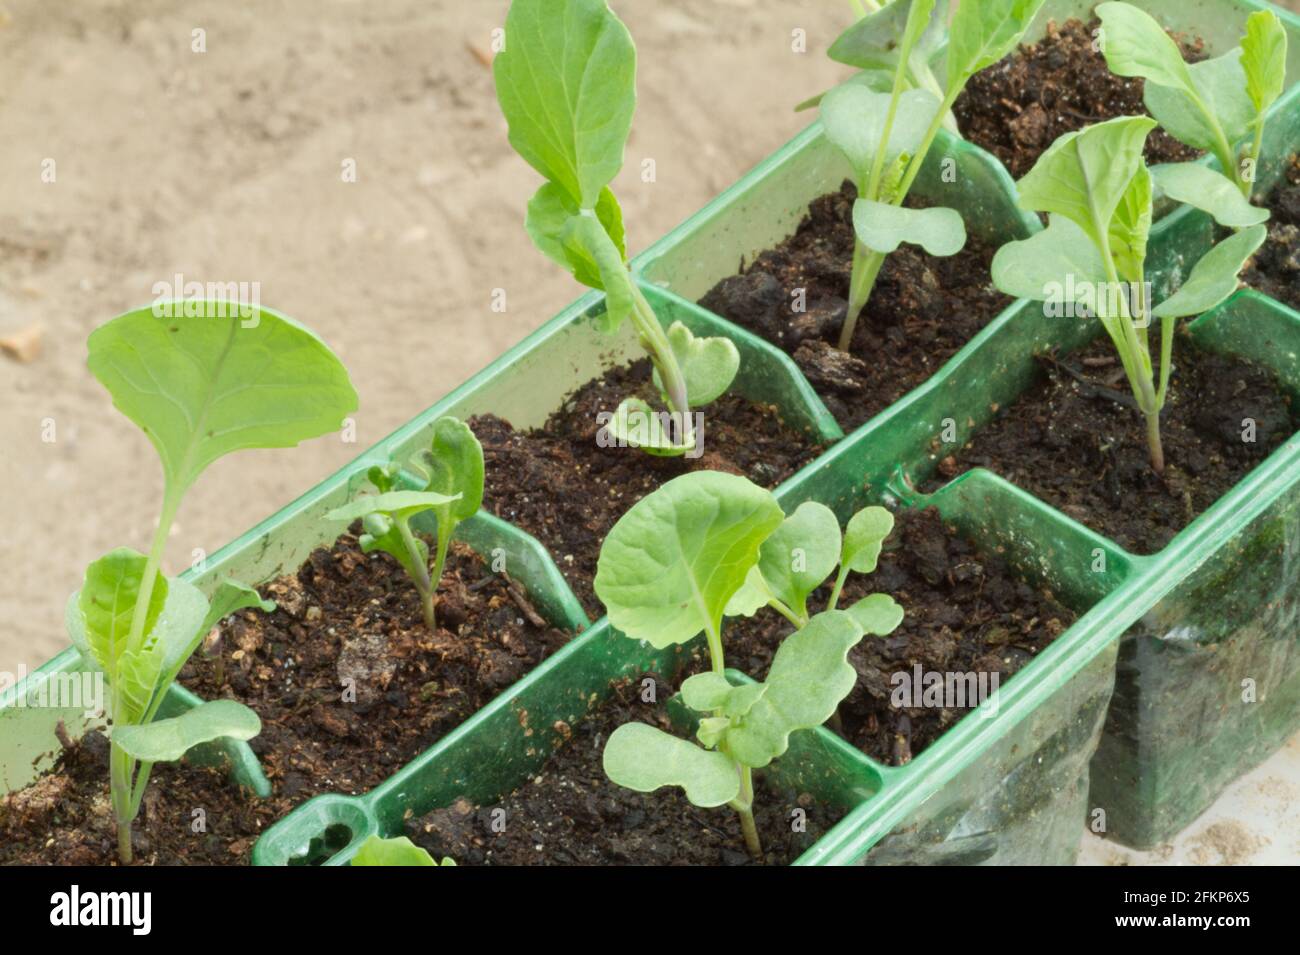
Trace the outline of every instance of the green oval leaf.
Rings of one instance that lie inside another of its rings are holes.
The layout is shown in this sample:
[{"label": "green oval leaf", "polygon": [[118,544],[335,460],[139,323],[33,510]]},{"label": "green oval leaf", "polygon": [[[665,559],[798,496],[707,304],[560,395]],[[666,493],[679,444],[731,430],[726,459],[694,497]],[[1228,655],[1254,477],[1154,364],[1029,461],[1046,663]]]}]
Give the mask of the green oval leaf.
[{"label": "green oval leaf", "polygon": [[950,95],[961,89],[970,77],[1000,60],[1014,49],[1046,0],[981,0],[959,3],[951,25],[947,59],[947,89]]},{"label": "green oval leaf", "polygon": [[[83,659],[111,676],[115,671],[118,660],[125,651],[132,618],[143,580],[147,561],[146,556],[128,548],[117,548],[91,563],[86,570],[82,586],[68,602],[66,617],[69,634]],[[168,592],[168,582],[163,574],[157,572],[143,631],[148,634],[153,628],[165,604]]]},{"label": "green oval leaf", "polygon": [[372,834],[360,847],[349,863],[352,867],[383,866],[426,867],[453,866],[457,864],[451,859],[445,856],[440,862],[436,860],[424,849],[416,845],[408,838],[404,836],[385,839]]},{"label": "green oval leaf", "polygon": [[1240,60],[1246,79],[1247,93],[1257,114],[1261,116],[1282,93],[1285,83],[1287,48],[1288,41],[1286,32],[1276,14],[1269,10],[1257,10],[1247,18],[1245,34],[1242,40]]},{"label": "green oval leaf", "polygon": [[[740,355],[734,343],[729,339],[722,337],[697,338],[684,323],[676,321],[669,327],[667,334],[670,346],[677,360],[686,382],[689,405],[694,408],[709,404],[725,393],[737,374],[740,363]],[[663,391],[657,368],[653,374],[655,386]]]},{"label": "green oval leaf", "polygon": [[1088,235],[1070,219],[1057,215],[1050,218],[1048,227],[1027,239],[1008,242],[998,249],[991,263],[991,277],[994,285],[1005,294],[1060,305],[1069,300],[1089,308],[1093,307],[1097,290],[1105,287],[1108,278],[1100,253]]},{"label": "green oval leaf", "polygon": [[1215,246],[1197,262],[1188,278],[1178,291],[1152,310],[1154,317],[1171,318],[1198,315],[1221,303],[1235,291],[1239,284],[1238,275],[1242,267],[1267,238],[1267,228],[1261,224],[1236,233]]},{"label": "green oval leaf", "polygon": [[1125,2],[1106,2],[1097,6],[1094,12],[1102,21],[1104,32],[1102,52],[1112,73],[1126,77],[1141,77],[1159,85],[1187,90],[1194,89],[1191,75],[1177,45],[1154,18],[1143,10]]},{"label": "green oval leaf", "polygon": [[707,629],[718,630],[727,603],[757,562],[760,543],[784,520],[783,512],[771,493],[738,476],[708,471],[695,472],[673,479],[635,504],[611,529],[601,549],[594,584],[597,595],[608,610],[611,623],[631,638],[645,640],[658,649],[686,642]]},{"label": "green oval leaf", "polygon": [[893,632],[904,619],[904,610],[890,595],[877,593],[862,598],[846,609],[866,635],[885,636]]},{"label": "green oval leaf", "polygon": [[261,731],[261,723],[257,714],[246,706],[231,700],[217,700],[203,703],[179,716],[134,726],[115,726],[112,730],[112,741],[134,759],[149,763],[177,761],[196,745],[225,737],[240,740],[249,740]]},{"label": "green oval leaf", "polygon": [[940,45],[947,34],[946,29],[948,2],[939,2],[937,13],[933,0],[922,4],[915,10],[913,0],[892,0],[873,13],[859,19],[836,39],[828,50],[828,57],[834,61],[866,70],[886,70],[892,72],[897,66],[905,32],[909,24],[923,27],[915,43],[916,51],[924,60]]},{"label": "green oval leaf", "polygon": [[627,398],[620,403],[606,427],[616,446],[638,448],[656,456],[673,457],[682,455],[692,448],[693,444],[674,444],[670,423],[669,412],[659,413],[641,398]]},{"label": "green oval leaf", "polygon": [[859,198],[853,206],[853,221],[856,235],[861,242],[874,251],[884,254],[892,253],[903,242],[919,245],[928,253],[935,256],[950,256],[961,250],[966,241],[965,227],[960,214],[953,209],[942,207],[914,209]]},{"label": "green oval leaf", "polygon": [[1218,57],[1192,64],[1188,68],[1199,101],[1184,89],[1149,82],[1144,89],[1144,105],[1165,130],[1181,142],[1199,149],[1215,152],[1220,148],[1219,131],[1229,147],[1245,136],[1257,115],[1247,92],[1247,81],[1239,50],[1235,49]]},{"label": "green oval leaf", "polygon": [[563,189],[583,209],[594,209],[601,193],[621,168],[635,105],[636,50],[627,29],[602,0],[567,0],[563,5],[544,0],[513,0],[506,18],[505,47],[494,59],[493,70],[499,103],[507,121],[511,145],[536,170]]},{"label": "green oval leaf", "polygon": [[874,572],[884,541],[892,531],[895,523],[893,514],[883,507],[870,506],[860,510],[852,516],[845,529],[841,564],[856,573],[866,574]]},{"label": "green oval leaf", "polygon": [[853,688],[857,678],[855,669],[847,662],[848,651],[862,639],[863,632],[852,615],[843,611],[830,610],[817,615],[806,625],[783,641],[778,649],[764,685],[766,689],[741,720],[735,721],[724,737],[726,750],[740,763],[760,769],[787,751],[790,733],[823,724]]},{"label": "green oval leaf", "polygon": [[[579,206],[559,185],[549,182],[542,185],[528,205],[525,226],[535,245],[549,258],[571,271],[579,282],[591,288],[601,289],[605,288],[599,265],[587,249],[564,241],[570,220],[581,214]],[[625,237],[621,207],[611,190],[607,187],[601,191],[596,207],[596,216],[621,258],[626,261]]]},{"label": "green oval leaf", "polygon": [[1120,117],[1060,136],[1042,155],[1031,170],[1017,184],[1020,205],[1026,209],[1062,215],[1079,225],[1100,249],[1105,243],[1116,211],[1143,163],[1142,152],[1147,135],[1156,124],[1150,117]]},{"label": "green oval leaf", "polygon": [[1219,224],[1232,228],[1238,228],[1260,224],[1269,218],[1269,210],[1251,204],[1236,185],[1221,173],[1197,163],[1158,164],[1150,169],[1152,178],[1165,195],[1177,202],[1182,202],[1209,213]]},{"label": "green oval leaf", "polygon": [[807,616],[806,598],[827,579],[840,561],[841,535],[838,519],[830,508],[817,502],[809,501],[799,505],[763,543],[760,549],[759,572],[770,592],[801,616]]},{"label": "green oval leaf", "polygon": [[613,732],[606,744],[602,759],[605,773],[615,784],[640,792],[650,792],[669,785],[682,787],[691,804],[705,808],[724,805],[738,797],[740,786],[739,774],[733,762],[722,753],[703,749],[693,743],[675,737],[647,724],[637,722],[622,725]]},{"label": "green oval leaf", "polygon": [[112,395],[114,405],[146,433],[161,458],[170,494],[182,494],[208,465],[228,453],[249,448],[288,447],[341,428],[345,417],[357,409],[357,398],[344,367],[324,343],[305,327],[267,310],[255,311],[252,318],[242,318],[234,305],[211,317],[157,317],[149,307],[124,314],[97,328],[88,339],[90,370]]},{"label": "green oval leaf", "polygon": [[421,457],[428,474],[425,491],[442,495],[446,499],[435,506],[439,512],[440,529],[449,521],[458,522],[472,518],[480,509],[484,493],[485,471],[482,447],[472,430],[456,417],[445,416],[435,421],[430,451]]},{"label": "green oval leaf", "polygon": [[[828,140],[843,152],[860,180],[865,178],[884,139],[884,129],[891,97],[889,93],[876,92],[861,84],[846,84],[827,92],[821,103],[820,115]],[[919,148],[929,125],[939,107],[939,102],[933,94],[919,89],[902,92],[885,155],[885,167],[903,154],[911,155]]]}]

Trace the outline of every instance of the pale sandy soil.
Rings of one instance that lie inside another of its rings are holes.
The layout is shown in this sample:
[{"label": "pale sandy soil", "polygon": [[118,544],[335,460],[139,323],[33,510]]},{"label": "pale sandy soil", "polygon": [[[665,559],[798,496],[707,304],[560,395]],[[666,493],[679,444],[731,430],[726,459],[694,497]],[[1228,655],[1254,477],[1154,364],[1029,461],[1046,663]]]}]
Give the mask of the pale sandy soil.
[{"label": "pale sandy soil", "polygon": [[[362,400],[355,445],[328,437],[293,451],[246,451],[214,466],[187,497],[168,551],[168,570],[180,571],[196,547],[211,552],[301,493],[450,390],[575,298],[580,288],[533,249],[522,228],[524,206],[540,179],[508,148],[489,73],[468,47],[488,48],[508,4],[502,0],[262,0],[250,4],[217,0],[0,0],[0,210],[0,337],[38,322],[43,351],[30,365],[0,357],[0,668],[35,667],[65,645],[62,608],[88,562],[115,545],[148,549],[161,480],[152,449],[84,368],[86,335],[99,323],[152,299],[152,285],[178,272],[201,281],[260,281],[261,300],[317,329],[347,363]],[[825,47],[850,20],[850,4],[771,0],[615,0],[640,50],[640,99],[625,172],[618,181],[633,251],[645,248],[805,125],[790,107],[845,72],[824,58]],[[508,313],[490,310],[494,288],[507,290]],[[807,30],[807,53],[791,52],[793,29]],[[644,158],[656,159],[657,182],[640,181]],[[207,53],[191,52],[193,29],[206,30]],[[341,163],[355,158],[359,181],[343,183]],[[40,180],[46,158],[54,159],[55,183]],[[41,440],[51,418],[55,441]]]}]

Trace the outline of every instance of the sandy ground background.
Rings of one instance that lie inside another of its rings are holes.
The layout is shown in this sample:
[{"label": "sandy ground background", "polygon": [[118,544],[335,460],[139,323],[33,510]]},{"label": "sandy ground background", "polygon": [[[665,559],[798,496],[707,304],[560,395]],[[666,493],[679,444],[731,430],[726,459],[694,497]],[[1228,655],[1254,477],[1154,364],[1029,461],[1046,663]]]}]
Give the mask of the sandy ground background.
[{"label": "sandy ground background", "polygon": [[[246,452],[213,466],[187,497],[170,542],[165,569],[178,573],[197,547],[210,552],[277,509],[430,404],[574,299],[577,286],[533,249],[522,228],[523,210],[539,179],[508,147],[484,56],[507,0],[189,0],[0,0],[0,339],[37,325],[41,352],[27,364],[0,356],[0,671],[34,668],[67,644],[61,613],[87,562],[115,545],[148,548],[162,480],[153,451],[84,368],[86,335],[100,322],[151,299],[153,284],[177,273],[202,281],[258,281],[262,301],[312,326],[342,356],[362,397],[355,445],[327,437],[295,450]],[[823,52],[851,17],[848,0],[615,0],[640,49],[640,100],[624,173],[615,185],[625,208],[633,253],[666,232],[802,127],[790,105],[843,75]],[[1297,861],[1295,802],[1300,795],[1300,747],[1295,740],[1166,849],[1138,855],[1085,836],[1083,858],[1094,863]],[[644,157],[657,160],[658,182],[646,184],[635,173]],[[490,310],[495,288],[508,292],[507,313]],[[807,32],[807,53],[791,52],[793,29]],[[205,30],[206,53],[192,52],[192,30]],[[357,182],[342,182],[342,163],[355,159]]]}]

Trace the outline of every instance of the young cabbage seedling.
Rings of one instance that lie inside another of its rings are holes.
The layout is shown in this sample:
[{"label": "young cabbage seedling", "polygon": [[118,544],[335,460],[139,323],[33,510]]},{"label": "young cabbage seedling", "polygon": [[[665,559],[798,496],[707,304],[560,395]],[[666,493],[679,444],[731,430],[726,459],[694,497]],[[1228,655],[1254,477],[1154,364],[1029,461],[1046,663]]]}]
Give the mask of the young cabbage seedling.
[{"label": "young cabbage seedling", "polygon": [[[435,600],[450,544],[459,523],[478,513],[484,493],[484,460],[481,445],[467,424],[447,415],[434,424],[431,450],[424,451],[412,466],[422,487],[418,490],[398,490],[399,469],[395,465],[371,467],[366,477],[379,493],[358,498],[326,515],[329,520],[353,521],[361,517],[365,531],[359,541],[363,552],[383,551],[394,557],[409,574],[419,593],[423,615],[430,630],[436,630]],[[423,512],[433,512],[437,525],[436,554],[432,575],[429,570],[429,549],[411,528],[411,520]]]},{"label": "young cabbage seedling", "polygon": [[1238,228],[1259,224],[1267,218],[1267,211],[1249,205],[1262,143],[1266,112],[1284,90],[1288,35],[1274,12],[1262,10],[1249,15],[1241,45],[1223,55],[1190,65],[1184,61],[1178,47],[1151,15],[1125,2],[1105,2],[1095,9],[1103,24],[1101,47],[1111,71],[1121,76],[1144,78],[1144,105],[1165,131],[1186,145],[1212,153],[1220,163],[1221,173],[1194,163],[1159,164],[1149,170],[1157,186],[1172,199],[1211,211],[1210,205],[1232,210],[1226,225]]},{"label": "young cabbage seedling", "polygon": [[139,810],[153,763],[178,760],[194,745],[224,737],[248,739],[260,732],[260,721],[253,711],[229,699],[207,702],[175,718],[155,719],[171,685],[211,627],[230,612],[247,607],[274,608],[250,588],[231,580],[220,583],[210,601],[193,584],[160,573],[164,547],[183,496],[207,466],[228,453],[248,448],[289,447],[340,428],[346,416],[357,409],[357,398],[343,366],[323,342],[299,324],[265,310],[251,324],[237,307],[210,306],[210,317],[166,317],[148,308],[125,314],[94,330],[88,341],[90,370],[109,391],[117,408],[146,433],[161,459],[165,481],[159,521],[148,556],[121,547],[90,564],[82,588],[68,601],[65,623],[85,664],[103,671],[110,688],[110,787],[121,861],[132,861],[130,826]]},{"label": "young cabbage seedling", "polygon": [[632,396],[621,402],[607,428],[620,445],[636,446],[656,455],[677,456],[694,450],[697,440],[690,410],[708,404],[726,392],[739,367],[739,352],[726,338],[698,339],[679,321],[665,331],[627,267],[622,210],[609,185],[621,167],[635,105],[635,48],[627,29],[602,0],[513,0],[506,21],[506,45],[493,64],[498,99],[516,152],[547,179],[529,203],[525,228],[541,252],[573,273],[578,282],[606,292],[606,311],[599,321],[603,330],[612,334],[630,319],[654,367],[654,379],[669,410],[667,428],[644,400]]},{"label": "young cabbage seedling", "polygon": [[386,839],[372,834],[362,845],[350,862],[350,866],[404,866],[408,867],[429,866],[455,867],[456,863],[449,857],[445,857],[439,862],[426,850],[416,845],[404,836]]},{"label": "young cabbage seedling", "polygon": [[850,349],[859,316],[867,304],[886,257],[903,242],[917,244],[936,257],[954,255],[965,245],[966,231],[960,215],[951,208],[909,209],[903,205],[945,117],[971,77],[1002,58],[1015,47],[1045,0],[968,0],[959,5],[948,37],[946,86],[942,94],[916,81],[920,63],[927,63],[937,36],[941,36],[948,5],[931,0],[894,0],[881,11],[854,25],[831,48],[831,57],[870,69],[892,63],[892,80],[887,94],[871,89],[872,72],[828,92],[821,101],[821,117],[828,139],[844,154],[852,168],[858,192],[852,215],[856,237],[848,306],[838,345],[843,352]]},{"label": "young cabbage seedling", "polygon": [[[1161,474],[1165,465],[1158,417],[1167,400],[1176,319],[1200,314],[1225,300],[1237,287],[1239,270],[1267,237],[1264,225],[1249,226],[1218,243],[1198,261],[1180,289],[1158,304],[1152,303],[1145,279],[1144,265],[1152,213],[1152,178],[1143,160],[1144,141],[1156,122],[1148,117],[1120,117],[1060,136],[1017,185],[1021,207],[1051,214],[1048,227],[1031,238],[1006,244],[995,254],[991,270],[994,284],[1008,295],[1079,307],[1086,314],[1097,314],[1116,348],[1138,406],[1146,418],[1151,464]],[[1161,353],[1158,383],[1148,342],[1151,318],[1161,319]]]},{"label": "young cabbage seedling", "polygon": [[[728,805],[738,813],[747,846],[756,859],[763,855],[753,816],[753,772],[785,753],[790,733],[826,723],[857,679],[845,656],[866,633],[888,634],[903,615],[887,594],[865,598],[847,612],[833,608],[809,618],[806,598],[841,563],[833,598],[835,602],[848,572],[872,567],[888,528],[872,508],[851,527],[843,546],[835,516],[821,504],[803,504],[787,519],[772,494],[739,476],[698,471],[672,480],[637,503],[614,525],[602,547],[594,586],[614,626],[628,636],[662,649],[706,634],[712,670],[683,682],[682,697],[689,707],[708,715],[700,722],[697,745],[641,723],[626,724],[611,734],[603,755],[604,770],[613,782],[644,793],[668,785],[682,786],[691,802],[704,808]],[[766,604],[775,607],[799,629],[779,647],[765,683],[734,686],[726,679],[721,627],[725,615],[750,615]]]},{"label": "young cabbage seedling", "polygon": [[[932,60],[948,39],[949,0],[936,0],[934,14],[904,60],[900,60],[900,43],[911,9],[910,0],[894,0],[880,4],[870,0],[856,9],[859,20],[839,36],[827,54],[834,61],[858,68],[862,71],[846,82],[865,86],[878,92],[890,92],[897,69],[902,65],[906,87],[927,90],[937,102],[943,98],[943,87],[933,70]],[[825,93],[806,99],[795,107],[798,112],[821,104]],[[955,117],[949,109],[943,117],[942,126],[955,133],[959,132]]]}]

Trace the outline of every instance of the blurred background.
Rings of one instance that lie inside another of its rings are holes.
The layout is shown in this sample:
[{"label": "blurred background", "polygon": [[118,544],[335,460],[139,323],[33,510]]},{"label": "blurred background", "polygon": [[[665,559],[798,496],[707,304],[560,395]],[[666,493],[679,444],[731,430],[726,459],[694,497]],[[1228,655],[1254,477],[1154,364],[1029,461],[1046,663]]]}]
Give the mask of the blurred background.
[{"label": "blurred background", "polygon": [[[508,0],[0,0],[0,672],[34,668],[67,645],[62,610],[88,562],[116,545],[147,549],[155,524],[162,477],[153,450],[85,369],[85,338],[95,326],[154,297],[153,284],[182,273],[188,281],[260,282],[260,301],[310,325],[343,357],[362,399],[354,444],[329,436],[294,450],[245,452],[217,463],[189,493],[174,529],[165,568],[170,574],[238,536],[445,394],[578,296],[579,286],[534,250],[523,229],[524,206],[541,180],[509,148],[490,77],[492,31],[503,24]],[[670,229],[807,124],[791,106],[849,73],[825,59],[826,46],[854,19],[852,0],[612,0],[638,44],[640,98],[624,172],[616,182],[634,254]],[[1300,739],[1241,781],[1175,843],[1141,855],[1086,836],[1083,860],[1095,863],[1294,861],[1300,786]],[[644,184],[637,173],[644,158],[655,159],[658,181]],[[491,310],[495,289],[507,292],[507,312]],[[794,30],[804,30],[805,51],[791,49]],[[341,175],[351,161],[356,182]]]}]

